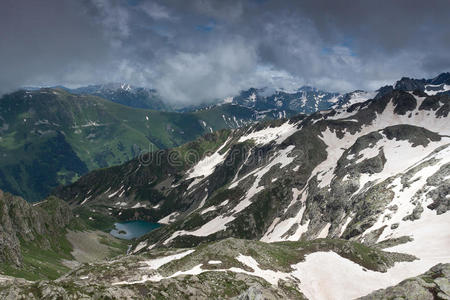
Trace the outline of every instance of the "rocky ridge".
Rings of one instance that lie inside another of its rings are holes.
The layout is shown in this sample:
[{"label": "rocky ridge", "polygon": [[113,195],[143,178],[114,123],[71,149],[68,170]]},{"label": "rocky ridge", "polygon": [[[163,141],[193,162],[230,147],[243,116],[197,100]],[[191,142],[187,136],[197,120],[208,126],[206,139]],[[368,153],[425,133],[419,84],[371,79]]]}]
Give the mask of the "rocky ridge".
[{"label": "rocky ridge", "polygon": [[367,247],[358,243],[341,240],[319,240],[312,242],[289,242],[269,244],[261,242],[235,239],[226,239],[200,246],[193,249],[161,249],[138,255],[122,256],[110,261],[88,264],[72,271],[55,281],[26,282],[8,279],[0,283],[0,297],[7,299],[34,299],[60,297],[73,299],[88,298],[98,299],[105,297],[116,299],[172,299],[176,298],[215,299],[250,299],[262,297],[266,299],[306,299],[299,289],[301,268],[310,253],[326,253],[331,250],[350,261],[354,261],[360,267],[384,272],[397,261],[414,260],[415,258]]}]

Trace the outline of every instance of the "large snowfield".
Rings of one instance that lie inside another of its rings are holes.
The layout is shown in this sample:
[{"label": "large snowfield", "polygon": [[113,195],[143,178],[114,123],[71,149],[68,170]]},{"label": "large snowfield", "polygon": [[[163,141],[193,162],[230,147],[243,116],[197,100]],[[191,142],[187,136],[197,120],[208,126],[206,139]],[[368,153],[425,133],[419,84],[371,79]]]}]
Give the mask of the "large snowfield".
[{"label": "large snowfield", "polygon": [[[302,189],[292,188],[293,199],[289,207],[300,201],[299,209],[296,214],[283,220],[279,217],[275,218],[261,239],[265,242],[273,242],[286,240],[299,240],[308,229],[309,220],[303,224],[299,224],[306,209],[305,203],[308,196],[308,182],[317,175],[319,188],[328,187],[335,178],[336,163],[358,138],[375,131],[379,132],[383,138],[359,152],[346,157],[355,164],[376,156],[382,151],[386,159],[381,172],[371,174],[361,173],[359,179],[359,189],[353,195],[360,193],[362,189],[390,178],[394,178],[388,187],[395,195],[386,208],[378,217],[374,225],[362,234],[363,239],[369,232],[386,226],[378,240],[407,236],[411,237],[412,241],[384,250],[410,254],[416,256],[417,260],[410,262],[398,262],[385,273],[368,270],[357,264],[332,252],[316,252],[306,256],[305,261],[292,265],[294,271],[285,273],[275,270],[261,269],[254,257],[239,254],[235,259],[251,268],[253,272],[234,267],[229,269],[216,269],[215,272],[230,271],[258,276],[275,285],[282,279],[296,278],[299,289],[310,299],[351,299],[366,295],[373,291],[394,285],[409,277],[417,276],[439,263],[450,263],[450,211],[439,215],[436,211],[426,207],[433,201],[427,198],[427,193],[435,189],[426,181],[444,166],[450,163],[450,138],[444,136],[438,141],[430,141],[426,146],[418,145],[413,147],[411,141],[388,139],[382,130],[387,127],[399,124],[420,125],[429,130],[444,135],[450,135],[448,119],[428,116],[436,112],[415,109],[412,113],[402,116],[394,113],[394,104],[391,100],[384,110],[369,124],[361,126],[359,132],[353,133],[345,132],[344,137],[338,137],[338,133],[328,128],[321,132],[320,137],[326,146],[327,158],[316,166]],[[207,236],[226,229],[227,225],[235,219],[235,215],[245,209],[252,203],[253,197],[265,188],[261,184],[261,179],[272,167],[287,168],[294,160],[292,153],[294,146],[288,146],[273,155],[267,164],[254,170],[239,178],[234,178],[228,188],[235,188],[243,179],[254,177],[253,183],[236,205],[230,209],[230,214],[217,216],[194,231],[177,230],[163,244],[167,244],[179,235]],[[242,142],[251,139],[259,146],[272,142],[279,144],[298,130],[297,125],[286,122],[280,126],[247,133],[238,140]],[[218,152],[229,142],[227,141],[211,156],[206,157],[189,171],[188,178],[198,178],[191,187],[212,174],[216,166],[222,162],[226,155]],[[167,277],[156,275],[145,275],[137,282],[158,281],[166,278],[189,274],[199,274],[206,271],[200,263],[189,270],[177,272]],[[149,268],[155,270],[165,263],[191,254],[193,249],[180,254],[164,257],[146,262]],[[416,203],[410,203],[413,198],[420,202],[424,210],[419,219],[413,221],[404,219],[416,207]],[[340,231],[341,235],[356,215],[351,212],[342,217]],[[316,235],[316,238],[327,238],[332,223],[326,223]],[[400,178],[421,164],[424,166],[415,170],[407,185]],[[222,205],[203,208],[202,214],[216,209]],[[352,116],[344,113],[333,119],[341,120]],[[297,228],[292,235],[285,235],[295,224]],[[393,212],[387,208],[390,204],[399,208]],[[416,97],[418,108],[424,98]],[[211,260],[210,264],[220,264],[220,261]],[[121,282],[115,284],[128,284],[136,282]],[[199,208],[207,201],[205,197]],[[161,221],[169,221],[167,217]]]}]

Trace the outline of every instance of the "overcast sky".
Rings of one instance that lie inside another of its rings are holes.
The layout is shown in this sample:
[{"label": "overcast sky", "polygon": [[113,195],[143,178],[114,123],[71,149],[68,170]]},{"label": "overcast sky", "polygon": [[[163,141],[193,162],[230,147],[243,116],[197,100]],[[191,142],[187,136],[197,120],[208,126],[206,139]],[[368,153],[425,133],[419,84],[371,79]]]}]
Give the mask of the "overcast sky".
[{"label": "overcast sky", "polygon": [[0,0],[0,92],[7,92],[25,85],[60,85],[74,86],[111,82],[126,82],[135,85],[156,88],[165,99],[176,102],[196,102],[233,95],[243,88],[268,86],[292,89],[307,84],[327,90],[344,92],[359,89],[373,90],[385,84],[391,84],[402,76],[428,78],[450,69],[450,1],[446,0],[326,1],[250,0],[246,1],[222,0],[176,0],[157,1],[135,0],[42,0],[38,1],[18,0]]}]

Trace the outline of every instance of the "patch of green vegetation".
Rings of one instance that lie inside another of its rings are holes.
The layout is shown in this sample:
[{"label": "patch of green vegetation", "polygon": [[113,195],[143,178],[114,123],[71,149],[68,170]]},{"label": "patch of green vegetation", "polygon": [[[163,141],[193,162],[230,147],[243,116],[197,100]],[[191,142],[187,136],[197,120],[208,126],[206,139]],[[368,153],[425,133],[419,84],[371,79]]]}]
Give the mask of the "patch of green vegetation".
[{"label": "patch of green vegetation", "polygon": [[274,243],[274,245],[281,245],[298,250],[303,255],[319,251],[332,251],[370,270],[385,272],[388,268],[393,266],[396,261],[411,261],[417,258],[413,256],[405,254],[385,252],[379,249],[375,248],[353,241],[338,239],[317,239],[312,241],[282,242]]},{"label": "patch of green vegetation", "polygon": [[104,245],[108,246],[110,250],[110,254],[109,257],[115,257],[119,255],[123,255],[126,254],[128,247],[128,241],[115,238],[111,236],[100,236],[99,238],[99,242]]},{"label": "patch of green vegetation", "polygon": [[29,280],[34,280],[49,279],[53,280],[68,272],[70,269],[63,264],[61,260],[72,260],[73,258],[71,254],[72,246],[68,241],[63,234],[53,236],[50,243],[47,247],[42,246],[43,241],[39,239],[35,241],[21,241],[21,247],[23,258],[22,267],[17,267],[11,264],[4,264],[0,265],[0,269],[4,274],[15,277],[23,278]]},{"label": "patch of green vegetation", "polygon": [[388,239],[386,240],[381,241],[374,245],[374,247],[381,249],[393,247],[397,245],[403,244],[409,242],[413,241],[412,237],[408,236],[400,236],[402,237]]},{"label": "patch of green vegetation", "polygon": [[205,109],[192,113],[200,119],[206,122],[206,124],[214,129],[221,128],[227,128],[231,125],[235,126],[235,124],[231,124],[226,122],[222,116],[229,117],[233,118],[234,115],[237,119],[252,120],[254,113],[252,109],[234,105],[228,104],[224,104],[226,105],[216,106],[210,109]]},{"label": "patch of green vegetation", "polygon": [[434,283],[434,279],[431,277],[424,275],[420,277],[422,279],[427,283],[433,284]]},{"label": "patch of green vegetation", "polygon": [[56,175],[59,183],[62,185],[66,185],[71,183],[74,182],[79,179],[81,174],[76,173],[70,170],[67,170],[63,168],[64,169],[59,170]]},{"label": "patch of green vegetation", "polygon": [[[29,201],[36,201],[44,198],[56,187],[60,184],[58,180],[66,181],[71,180],[88,171],[86,165],[80,160],[67,141],[65,135],[54,132],[28,140],[26,136],[22,138],[28,141],[22,146],[18,146],[14,149],[6,150],[0,141],[0,152],[3,154],[0,157],[0,187],[4,190],[23,197]],[[64,172],[65,176],[62,176],[61,170],[65,170]]]},{"label": "patch of green vegetation", "polygon": [[152,202],[153,203],[157,203],[162,200],[164,199],[164,195],[158,191],[153,188],[153,186],[149,186],[147,187],[145,186],[141,188],[136,192],[136,200],[146,200],[150,199]]},{"label": "patch of green vegetation", "polygon": [[[128,107],[95,96],[85,95],[74,95],[60,89],[44,89],[32,92],[19,91],[2,97],[0,103],[1,127],[0,152],[0,188],[4,190],[23,197],[29,201],[38,201],[48,196],[53,189],[62,184],[70,184],[89,171],[121,164],[134,158],[143,152],[177,147],[210,132],[209,126],[215,131],[232,126],[223,121],[222,115],[252,120],[251,110],[227,105],[201,111],[186,113],[166,112]],[[214,133],[207,137],[203,138],[194,149],[203,155],[205,151],[214,149],[223,142],[227,135]],[[188,148],[179,148],[183,161]],[[201,121],[207,121],[208,127],[204,128]]]},{"label": "patch of green vegetation", "polygon": [[82,221],[86,225],[88,229],[99,230],[104,232],[108,232],[114,228],[114,224],[119,220],[109,215],[104,214],[96,211],[94,212],[92,208],[78,207],[73,210],[74,215]]},{"label": "patch of green vegetation", "polygon": [[244,191],[238,187],[237,188],[229,189],[227,184],[227,186],[221,187],[215,191],[214,192],[209,198],[207,203],[211,206],[215,205],[215,206],[219,205],[225,201],[226,200],[228,200],[233,203],[233,202],[237,201],[241,198],[244,193]]},{"label": "patch of green vegetation", "polygon": [[200,213],[195,213],[191,215],[190,215],[186,222],[183,225],[184,230],[190,230],[198,227],[204,224],[205,222],[204,218],[203,217]]},{"label": "patch of green vegetation", "polygon": [[47,213],[51,215],[55,215],[56,214],[58,209],[61,209],[62,204],[67,206],[68,205],[61,200],[56,197],[52,196],[50,196],[39,204],[39,208],[41,208],[48,212]]},{"label": "patch of green vegetation", "polygon": [[67,226],[68,231],[69,230],[78,231],[82,231],[87,230],[89,229],[85,222],[82,219],[78,218],[73,218]]},{"label": "patch of green vegetation", "polygon": [[[243,280],[239,280],[235,278],[235,274],[229,271],[224,274],[219,274],[219,276],[214,276],[214,280],[217,284],[217,288],[215,290],[213,295],[210,295],[214,298],[226,297],[229,298],[234,297],[238,295],[248,288],[248,285]],[[207,282],[211,282],[212,273],[203,273],[199,275],[200,280]]]},{"label": "patch of green vegetation", "polygon": [[178,159],[182,164],[183,168],[189,168],[205,155],[207,154],[211,154],[216,151],[219,147],[223,145],[229,136],[231,132],[230,130],[221,130],[216,132],[205,135],[195,140],[194,141],[173,149],[171,151],[176,153]]}]

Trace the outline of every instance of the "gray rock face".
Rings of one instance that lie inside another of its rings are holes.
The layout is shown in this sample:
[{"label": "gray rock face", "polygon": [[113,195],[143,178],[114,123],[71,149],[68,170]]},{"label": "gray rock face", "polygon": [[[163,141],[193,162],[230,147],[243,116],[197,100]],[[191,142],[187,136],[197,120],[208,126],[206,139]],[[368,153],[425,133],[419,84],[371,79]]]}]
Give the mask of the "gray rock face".
[{"label": "gray rock face", "polygon": [[[248,288],[248,289],[238,296],[232,298],[232,300],[275,300],[279,299],[279,295],[275,295],[271,293],[261,286],[257,285],[256,286],[252,286]],[[297,299],[301,299],[303,298],[299,298]]]},{"label": "gray rock face", "polygon": [[450,194],[450,164],[445,164],[447,165],[442,166],[438,172],[432,176],[427,179],[427,183],[431,186],[436,187],[427,194],[434,201],[428,207],[437,211],[437,214],[442,214],[450,210],[450,197],[447,196]]},{"label": "gray rock face", "polygon": [[10,263],[16,266],[20,266],[22,262],[21,245],[21,241],[35,243],[44,249],[50,246],[48,239],[65,227],[69,223],[72,218],[72,213],[68,205],[64,202],[56,198],[52,197],[34,206],[26,201],[22,198],[0,191],[0,263]]},{"label": "gray rock face", "polygon": [[337,93],[322,91],[312,87],[304,86],[293,92],[277,91],[271,91],[267,89],[259,89],[251,88],[242,92],[233,98],[233,104],[240,105],[252,108],[259,112],[271,112],[277,114],[282,113],[281,115],[285,117],[287,112],[288,114],[297,113],[313,113],[319,110],[329,109],[336,105],[343,105],[352,99],[350,94],[342,95]]},{"label": "gray rock face", "polygon": [[424,79],[413,79],[405,77],[402,78],[402,79],[396,82],[395,87],[397,89],[407,91],[412,91],[419,90],[423,91],[425,88],[426,80]]},{"label": "gray rock face", "polygon": [[444,299],[450,299],[450,264],[438,264],[422,275],[407,279],[395,286],[385,289],[376,291],[364,297],[358,298],[362,300],[391,299],[425,300]]},{"label": "gray rock face", "polygon": [[404,77],[397,81],[395,85],[395,89],[406,91],[435,92],[444,94],[448,94],[448,90],[447,92],[443,89],[444,85],[450,85],[450,73],[446,72],[448,73],[443,73],[431,79],[415,79]]}]

